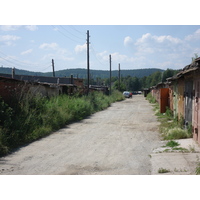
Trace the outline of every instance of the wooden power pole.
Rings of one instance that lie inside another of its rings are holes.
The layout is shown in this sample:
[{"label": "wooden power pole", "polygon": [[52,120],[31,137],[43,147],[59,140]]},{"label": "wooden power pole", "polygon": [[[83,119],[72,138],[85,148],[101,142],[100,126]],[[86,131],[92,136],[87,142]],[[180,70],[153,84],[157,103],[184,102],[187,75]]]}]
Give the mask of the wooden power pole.
[{"label": "wooden power pole", "polygon": [[111,75],[112,77],[111,72],[111,55],[109,55],[109,59],[110,67],[110,96],[111,94]]},{"label": "wooden power pole", "polygon": [[53,73],[53,77],[55,77],[55,75],[54,64],[54,60],[52,58],[52,65]]},{"label": "wooden power pole", "polygon": [[120,92],[120,62],[119,64],[119,69],[118,78],[119,84],[118,82],[119,86],[118,84],[118,89]]},{"label": "wooden power pole", "polygon": [[87,30],[87,94],[89,94],[89,87],[90,79],[89,64],[89,30]]}]

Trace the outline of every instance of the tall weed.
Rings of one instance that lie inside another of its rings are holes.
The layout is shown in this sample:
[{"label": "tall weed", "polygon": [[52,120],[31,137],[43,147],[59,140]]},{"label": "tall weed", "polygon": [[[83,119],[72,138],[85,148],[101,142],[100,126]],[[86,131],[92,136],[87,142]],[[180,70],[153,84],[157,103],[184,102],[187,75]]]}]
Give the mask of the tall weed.
[{"label": "tall weed", "polygon": [[150,103],[154,103],[154,110],[158,120],[160,123],[159,127],[160,133],[161,133],[164,140],[183,139],[192,137],[192,130],[190,125],[186,130],[184,127],[184,118],[182,117],[181,116],[179,120],[178,117],[178,116],[173,117],[173,112],[167,107],[165,113],[160,113],[160,110],[158,102],[157,104],[154,97],[149,92],[146,99],[149,100]]},{"label": "tall weed", "polygon": [[124,99],[123,95],[117,91],[113,91],[113,94],[109,96],[103,94],[99,92],[90,93],[88,96],[76,97],[64,95],[53,97],[49,99],[38,96],[33,97],[28,95],[24,95],[22,99],[18,100],[15,105],[11,108],[0,99],[0,156],[7,154],[10,151],[18,146],[26,144],[43,137],[49,134],[53,131],[57,130],[72,122],[80,120],[96,112],[104,109],[108,107],[112,103]]}]

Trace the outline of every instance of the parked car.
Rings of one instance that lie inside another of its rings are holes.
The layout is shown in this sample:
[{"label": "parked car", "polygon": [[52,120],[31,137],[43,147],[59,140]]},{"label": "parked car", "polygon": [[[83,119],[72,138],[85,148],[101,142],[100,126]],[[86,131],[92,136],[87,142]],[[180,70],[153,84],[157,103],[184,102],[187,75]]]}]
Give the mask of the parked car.
[{"label": "parked car", "polygon": [[128,98],[132,97],[132,93],[128,92],[129,91],[124,91],[123,93],[124,97]]}]

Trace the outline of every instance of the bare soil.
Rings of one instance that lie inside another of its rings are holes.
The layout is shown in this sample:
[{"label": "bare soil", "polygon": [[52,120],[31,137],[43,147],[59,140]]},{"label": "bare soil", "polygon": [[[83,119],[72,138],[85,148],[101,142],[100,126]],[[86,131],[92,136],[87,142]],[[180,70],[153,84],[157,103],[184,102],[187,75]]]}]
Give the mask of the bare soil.
[{"label": "bare soil", "polygon": [[142,95],[136,95],[132,98],[112,104],[112,106],[105,110],[94,114],[88,118],[76,123],[71,124],[47,137],[32,143],[27,146],[21,148],[17,151],[8,156],[0,158],[0,174],[27,175],[51,175],[56,174],[65,175],[93,175],[97,174],[112,175],[112,174],[119,175],[144,175],[151,174],[152,168],[150,155],[153,149],[158,148],[160,140],[158,130],[158,123],[151,106]]}]

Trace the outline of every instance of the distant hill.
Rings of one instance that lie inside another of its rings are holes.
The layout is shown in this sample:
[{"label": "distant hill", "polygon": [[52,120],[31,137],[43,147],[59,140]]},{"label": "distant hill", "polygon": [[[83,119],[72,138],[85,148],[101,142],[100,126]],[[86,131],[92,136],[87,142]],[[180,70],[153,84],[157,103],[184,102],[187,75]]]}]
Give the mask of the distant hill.
[{"label": "distant hill", "polygon": [[[37,72],[35,72],[24,70],[19,69],[15,68],[15,74],[20,75],[25,75],[40,76],[46,76],[45,73]],[[11,74],[12,72],[12,68],[2,67],[0,67],[0,73],[7,74]]]},{"label": "distant hill", "polygon": [[[155,68],[151,68],[147,69],[141,69],[125,70],[121,70],[121,76],[125,77],[128,76],[141,78],[145,76],[148,76],[154,73],[154,72],[161,71],[161,72],[165,70],[163,70]],[[78,68],[76,69],[70,69],[60,70],[55,72],[56,77],[70,77],[71,73],[74,77],[83,78],[84,80],[87,76],[87,69]],[[52,76],[52,72],[40,73],[42,72],[34,72],[23,70],[17,69],[16,67],[15,72],[15,74],[22,75],[42,76]],[[102,78],[109,78],[110,74],[111,73],[107,70],[90,70],[90,76],[95,79],[98,77]],[[0,67],[0,73],[7,74],[11,74],[12,70],[12,68],[10,68]],[[118,75],[118,70],[113,70],[112,73],[112,77],[117,77]]]}]

